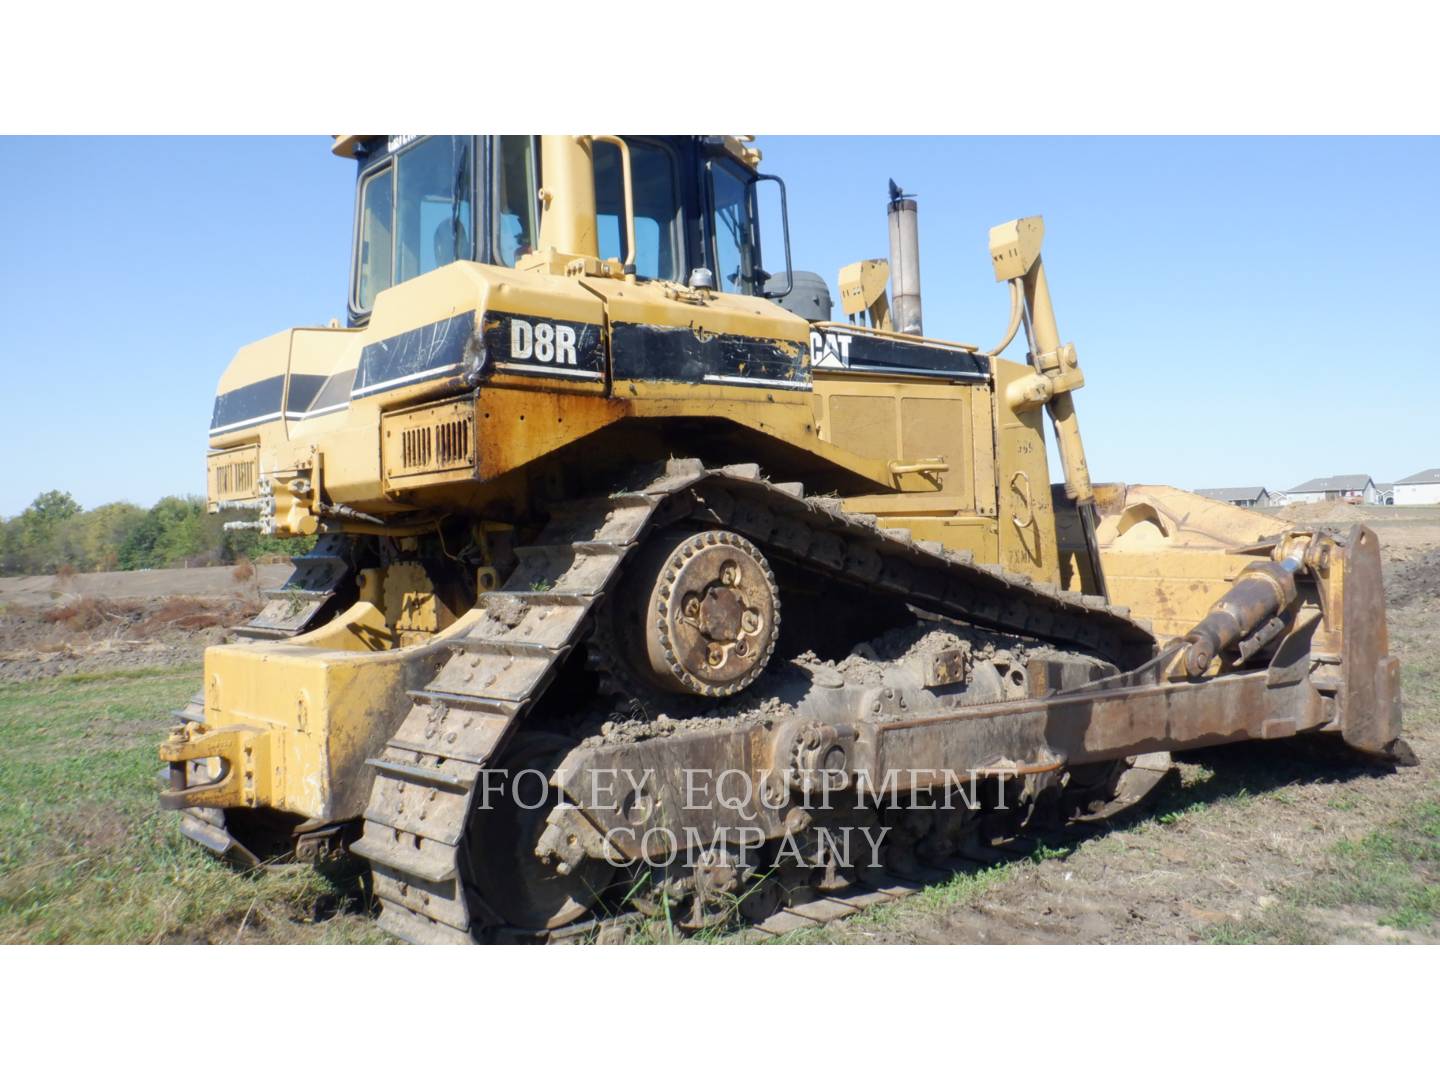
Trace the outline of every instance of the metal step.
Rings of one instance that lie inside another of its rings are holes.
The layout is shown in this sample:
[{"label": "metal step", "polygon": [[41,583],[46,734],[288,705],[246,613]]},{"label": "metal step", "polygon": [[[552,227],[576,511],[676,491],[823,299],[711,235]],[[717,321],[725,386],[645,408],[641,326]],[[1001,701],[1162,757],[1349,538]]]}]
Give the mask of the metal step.
[{"label": "metal step", "polygon": [[397,762],[383,758],[368,758],[365,763],[383,773],[400,779],[420,782],[439,787],[462,791],[467,791],[473,782],[473,772],[469,778],[427,766]]}]

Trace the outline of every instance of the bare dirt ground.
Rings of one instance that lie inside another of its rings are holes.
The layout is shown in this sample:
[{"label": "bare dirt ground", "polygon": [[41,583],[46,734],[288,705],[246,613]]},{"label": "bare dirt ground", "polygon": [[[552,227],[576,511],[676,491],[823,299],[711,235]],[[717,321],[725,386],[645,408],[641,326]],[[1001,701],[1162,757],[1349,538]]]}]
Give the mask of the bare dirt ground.
[{"label": "bare dirt ground", "polygon": [[289,574],[289,563],[260,565],[242,570],[226,567],[8,578],[0,578],[0,682],[20,682],[61,675],[199,663],[204,648],[223,639],[224,628],[245,621],[261,607],[260,589],[279,587]]},{"label": "bare dirt ground", "polygon": [[106,599],[166,599],[178,596],[213,598],[247,598],[257,585],[262,588],[279,588],[291,572],[288,562],[259,564],[253,566],[255,577],[242,581],[232,566],[73,574],[63,578],[51,575],[0,577],[0,604],[44,604],[63,596],[92,597]]}]

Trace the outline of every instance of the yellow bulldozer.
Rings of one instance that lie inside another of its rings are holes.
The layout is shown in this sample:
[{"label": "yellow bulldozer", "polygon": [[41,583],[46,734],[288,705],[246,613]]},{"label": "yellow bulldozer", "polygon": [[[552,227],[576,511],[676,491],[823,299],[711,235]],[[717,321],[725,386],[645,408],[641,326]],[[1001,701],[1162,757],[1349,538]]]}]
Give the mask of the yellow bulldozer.
[{"label": "yellow bulldozer", "polygon": [[[1073,820],[1133,801],[1163,773],[1169,752],[1241,740],[1323,736],[1373,756],[1396,754],[1401,726],[1397,663],[1388,653],[1378,542],[1364,526],[1336,536],[1168,488],[1091,484],[1073,400],[1085,381],[1075,348],[1060,338],[1041,256],[1042,221],[1025,217],[989,231],[994,277],[1010,291],[1011,319],[992,349],[923,333],[916,201],[891,183],[889,256],[840,270],[840,320],[823,279],[792,267],[784,188],[748,138],[580,136],[345,136],[333,148],[358,167],[348,325],[290,329],[239,350],[217,386],[207,463],[210,510],[254,512],[236,525],[315,542],[236,640],[206,651],[203,687],[162,746],[163,794],[188,837],[241,862],[352,857],[369,864],[382,925],[409,942],[527,941],[641,912],[686,928],[862,908],[886,883],[1006,841],[1037,821]],[[1051,486],[1045,429],[1053,429],[1064,481]],[[760,192],[775,205],[761,251]],[[1022,331],[1026,363],[999,357]]]}]

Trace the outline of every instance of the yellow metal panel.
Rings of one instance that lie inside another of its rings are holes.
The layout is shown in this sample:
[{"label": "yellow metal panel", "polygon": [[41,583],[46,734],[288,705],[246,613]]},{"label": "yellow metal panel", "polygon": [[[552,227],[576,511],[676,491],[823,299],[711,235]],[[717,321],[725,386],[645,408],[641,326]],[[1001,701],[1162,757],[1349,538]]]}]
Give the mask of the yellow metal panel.
[{"label": "yellow metal panel", "polygon": [[995,444],[993,405],[993,392],[986,387],[976,387],[971,390],[973,454],[973,500],[976,514],[993,518],[997,511]]},{"label": "yellow metal panel", "polygon": [[1219,550],[1208,551],[1197,548],[1169,548],[1161,550],[1128,552],[1102,548],[1102,562],[1111,602],[1130,607],[1134,617],[1151,621],[1157,636],[1163,638],[1184,635],[1203,619],[1211,607],[1227,590],[1241,571],[1256,558],[1252,555],[1231,555]]},{"label": "yellow metal panel", "polygon": [[[360,603],[338,618],[339,626],[287,642],[216,646],[207,650],[205,660],[205,731],[196,735],[184,757],[193,759],[222,753],[230,760],[233,774],[243,781],[248,762],[250,781],[211,797],[196,798],[193,805],[228,806],[267,806],[313,819],[336,820],[358,816],[367,802],[373,771],[363,762],[377,753],[411,706],[407,691],[428,683],[448,655],[442,640],[465,631],[480,613],[471,611],[427,644],[388,650],[373,605]],[[333,644],[337,632],[354,638],[342,648],[312,647],[318,643]],[[356,651],[355,642],[381,647],[381,651]]]},{"label": "yellow metal panel", "polygon": [[604,300],[610,321],[669,327],[682,327],[715,334],[735,334],[767,339],[795,349],[795,355],[808,354],[810,326],[805,320],[764,299],[707,290],[702,294],[678,288],[674,283],[617,281],[598,278],[585,278],[585,287]]},{"label": "yellow metal panel", "polygon": [[943,491],[955,498],[958,509],[969,510],[975,505],[971,485],[973,470],[968,459],[970,448],[970,410],[963,390],[957,395],[943,397],[916,389],[914,393],[902,393],[900,400],[900,458],[908,462],[940,457],[949,468],[937,474]]},{"label": "yellow metal panel", "polygon": [[[897,495],[872,497],[845,501],[844,506],[848,512],[876,514],[884,527],[909,529],[916,541],[935,541],[952,550],[970,552],[979,563],[995,563],[999,561],[995,521],[972,516],[926,515],[914,513],[905,503],[921,496]],[[893,505],[887,506],[884,501],[894,499]]]},{"label": "yellow metal panel", "polygon": [[864,396],[836,393],[829,398],[830,437],[832,441],[862,456],[887,461],[897,455],[897,430],[894,397]]},{"label": "yellow metal panel", "polygon": [[1030,368],[996,359],[997,446],[995,455],[998,484],[998,517],[1001,562],[1007,568],[1028,574],[1039,580],[1060,584],[1060,571],[1043,427],[1044,413],[1038,409],[1016,414],[1005,402],[1008,384],[1029,374]]},{"label": "yellow metal panel", "polygon": [[1256,555],[1236,552],[1240,548],[1268,542],[1284,529],[1284,522],[1265,514],[1236,507],[1164,485],[1104,485],[1097,489],[1102,516],[1096,531],[1101,547],[1102,564],[1113,601],[1130,607],[1135,616],[1150,620],[1158,636],[1180,636],[1197,624]]},{"label": "yellow metal panel", "polygon": [[426,484],[454,482],[477,478],[479,474],[474,401],[466,398],[433,406],[422,406],[385,414],[382,418],[381,448],[384,478],[389,489],[402,490]]}]

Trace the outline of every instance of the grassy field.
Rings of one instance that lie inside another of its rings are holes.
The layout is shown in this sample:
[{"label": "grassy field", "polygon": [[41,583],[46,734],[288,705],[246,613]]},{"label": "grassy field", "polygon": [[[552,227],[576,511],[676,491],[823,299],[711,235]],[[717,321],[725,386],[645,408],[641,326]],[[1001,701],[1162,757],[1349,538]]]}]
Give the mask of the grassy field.
[{"label": "grassy field", "polygon": [[[327,877],[308,867],[283,867],[263,873],[237,873],[180,836],[173,818],[155,806],[156,746],[169,724],[169,711],[195,691],[197,668],[122,671],[0,686],[0,923],[0,942],[379,942],[390,940],[369,921],[353,870]],[[1440,936],[1440,784],[1409,769],[1394,773],[1347,758],[1272,744],[1189,755],[1159,800],[1102,838],[1070,847],[1040,848],[1027,860],[957,877],[896,904],[875,908],[842,923],[785,935],[782,944],[931,940],[936,927],[948,928],[942,940],[966,940],[977,919],[1021,909],[1049,875],[1064,881],[1109,876],[1109,892],[1127,896],[1125,874],[1147,878],[1146,850],[1182,847],[1195,873],[1222,866],[1239,875],[1233,845],[1295,829],[1334,835],[1288,855],[1296,864],[1247,911],[1216,920],[1196,916],[1188,939],[1222,943],[1426,940]],[[1404,668],[1407,732],[1424,746],[1440,731],[1440,675],[1430,663],[1409,663]],[[635,943],[676,941],[674,930],[654,921],[628,934]],[[1030,940],[1001,921],[982,930],[980,940]],[[1222,855],[1207,865],[1204,853],[1217,843]],[[711,933],[704,940],[737,941],[736,935]]]},{"label": "grassy field", "polygon": [[81,675],[0,687],[0,886],[0,942],[344,942],[389,940],[353,909],[354,881],[331,881],[309,868],[293,867],[261,874],[237,874],[179,835],[174,816],[156,808],[157,743],[169,726],[169,711],[183,703],[200,683],[197,667]]}]

